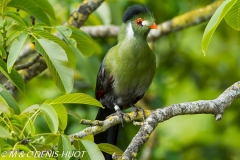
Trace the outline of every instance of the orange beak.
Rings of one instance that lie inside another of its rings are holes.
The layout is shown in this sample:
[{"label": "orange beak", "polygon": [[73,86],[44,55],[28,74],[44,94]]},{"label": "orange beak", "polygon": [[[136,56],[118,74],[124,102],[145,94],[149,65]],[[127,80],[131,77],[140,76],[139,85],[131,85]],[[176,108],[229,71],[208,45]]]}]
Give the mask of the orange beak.
[{"label": "orange beak", "polygon": [[154,23],[150,26],[148,26],[148,28],[155,29],[157,29],[157,27],[156,23]]}]

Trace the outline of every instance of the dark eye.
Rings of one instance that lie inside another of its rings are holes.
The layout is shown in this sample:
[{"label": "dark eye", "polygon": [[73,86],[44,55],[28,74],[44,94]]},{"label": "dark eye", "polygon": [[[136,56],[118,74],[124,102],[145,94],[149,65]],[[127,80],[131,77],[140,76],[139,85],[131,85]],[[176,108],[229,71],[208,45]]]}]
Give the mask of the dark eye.
[{"label": "dark eye", "polygon": [[141,18],[137,18],[135,21],[137,25],[142,26],[144,25],[142,25],[143,19]]}]

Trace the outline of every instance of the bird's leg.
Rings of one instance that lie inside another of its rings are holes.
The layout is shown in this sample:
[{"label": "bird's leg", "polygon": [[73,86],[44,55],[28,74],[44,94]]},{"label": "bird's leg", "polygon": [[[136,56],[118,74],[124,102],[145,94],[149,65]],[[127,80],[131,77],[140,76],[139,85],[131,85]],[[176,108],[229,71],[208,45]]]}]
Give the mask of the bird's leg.
[{"label": "bird's leg", "polygon": [[130,116],[122,111],[118,105],[116,104],[114,104],[114,108],[116,112],[112,114],[107,117],[108,118],[111,116],[117,116],[121,119],[122,127],[124,127],[124,116],[128,118],[130,120],[131,120]]},{"label": "bird's leg", "polygon": [[133,113],[134,111],[134,116],[137,117],[138,115],[138,111],[141,111],[143,116],[143,120],[145,120],[145,114],[144,109],[143,109],[139,107],[136,107],[133,103],[131,106],[132,108]]}]

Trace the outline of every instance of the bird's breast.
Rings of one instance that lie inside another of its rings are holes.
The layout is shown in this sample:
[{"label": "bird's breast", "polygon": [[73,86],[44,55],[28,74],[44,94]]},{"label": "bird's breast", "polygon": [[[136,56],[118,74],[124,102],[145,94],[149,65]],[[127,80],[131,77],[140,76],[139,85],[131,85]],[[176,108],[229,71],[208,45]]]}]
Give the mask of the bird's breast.
[{"label": "bird's breast", "polygon": [[[148,88],[151,83],[153,77],[155,72],[156,66],[156,61],[154,53],[152,52],[148,46],[147,47],[138,49],[139,50],[133,50],[137,48],[131,48],[127,47],[122,49],[120,48],[117,53],[112,59],[111,73],[114,77],[114,81],[113,85],[115,94],[120,95],[126,95],[141,96]],[[128,50],[125,49],[128,48]]]}]

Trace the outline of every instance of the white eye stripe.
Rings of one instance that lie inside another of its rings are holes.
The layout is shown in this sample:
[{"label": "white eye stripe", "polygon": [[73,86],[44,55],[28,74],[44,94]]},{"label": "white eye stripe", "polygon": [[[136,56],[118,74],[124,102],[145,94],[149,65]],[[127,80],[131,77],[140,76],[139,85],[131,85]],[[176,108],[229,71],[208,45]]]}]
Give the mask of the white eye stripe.
[{"label": "white eye stripe", "polygon": [[145,20],[143,22],[142,20],[142,25],[145,26],[150,26],[150,25],[149,21]]}]

